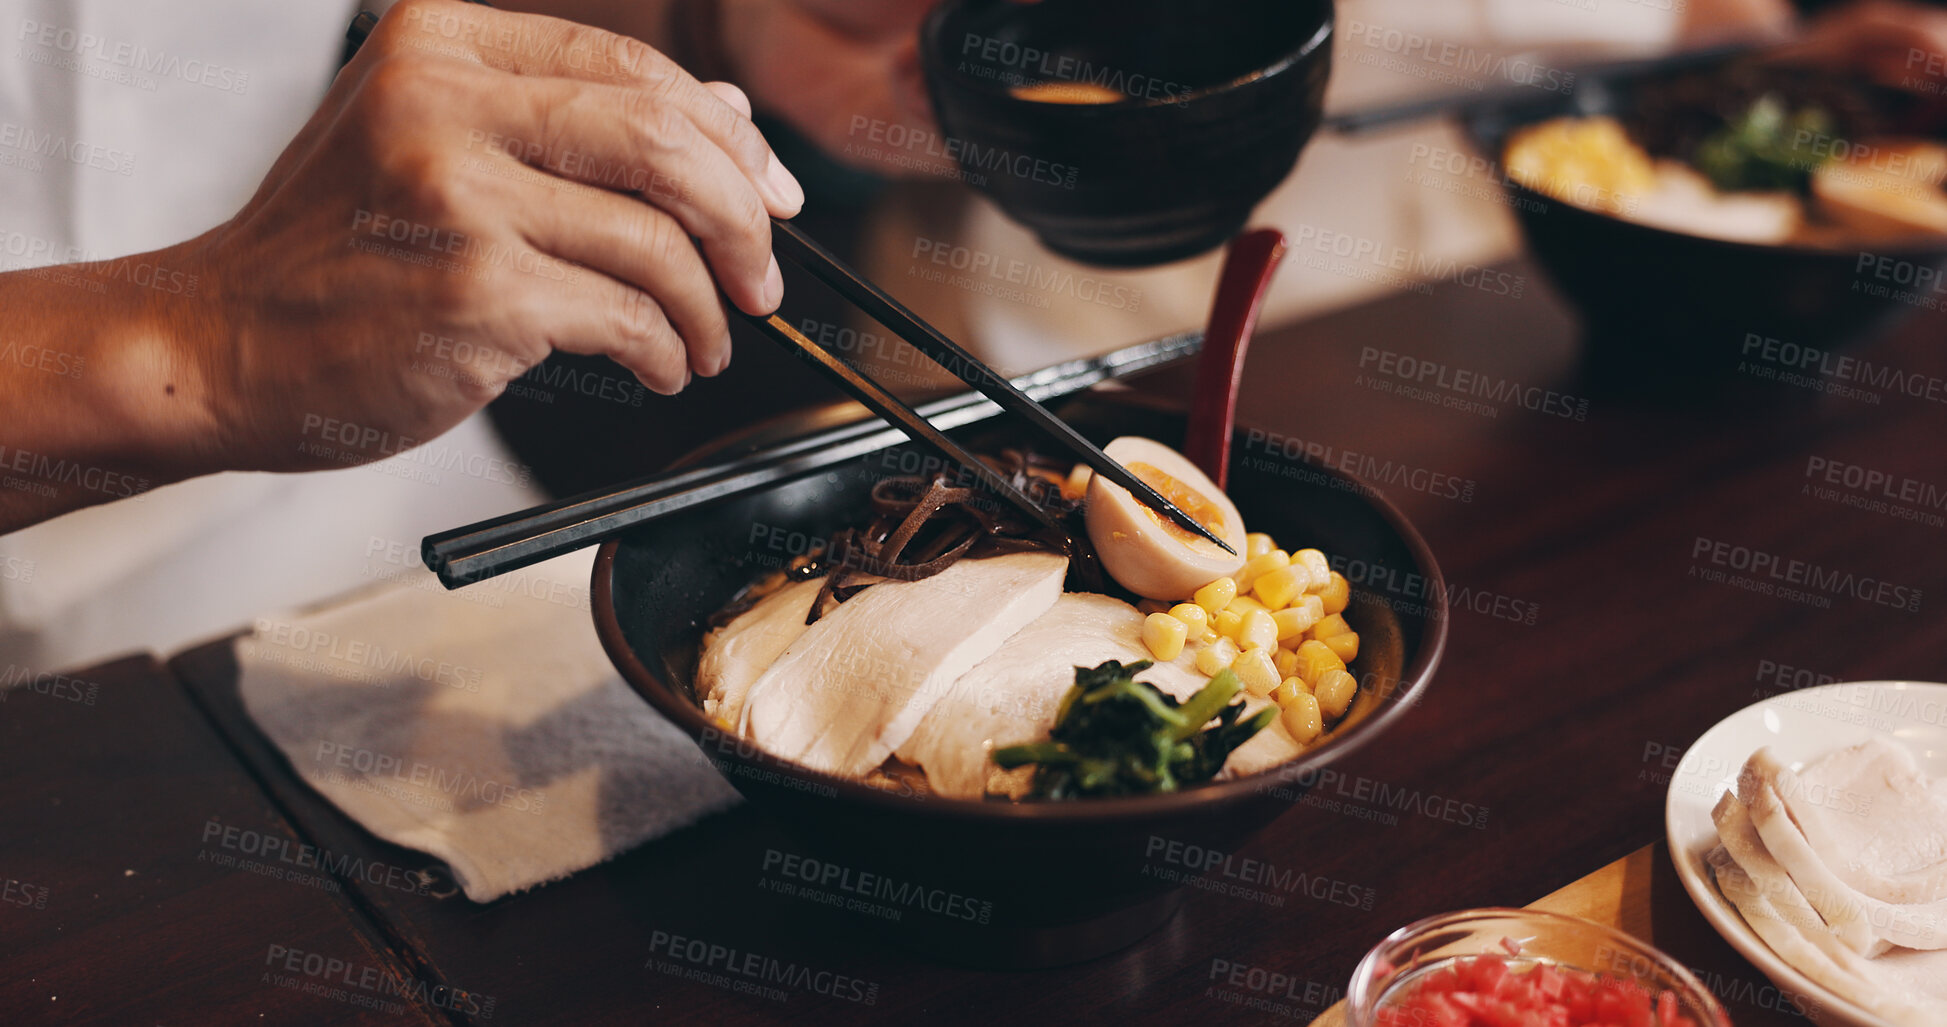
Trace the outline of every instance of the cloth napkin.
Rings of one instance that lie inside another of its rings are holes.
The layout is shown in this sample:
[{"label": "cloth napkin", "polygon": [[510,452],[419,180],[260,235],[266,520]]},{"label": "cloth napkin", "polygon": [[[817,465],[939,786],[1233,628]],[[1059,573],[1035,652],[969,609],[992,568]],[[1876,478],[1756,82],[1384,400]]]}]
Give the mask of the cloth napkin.
[{"label": "cloth napkin", "polygon": [[732,804],[738,798],[693,742],[626,687],[603,653],[588,612],[592,552],[581,552],[449,593],[423,568],[392,567],[389,581],[321,611],[262,617],[237,647],[242,699],[251,717],[307,783],[378,837],[443,859],[468,898],[482,903],[572,874]]}]

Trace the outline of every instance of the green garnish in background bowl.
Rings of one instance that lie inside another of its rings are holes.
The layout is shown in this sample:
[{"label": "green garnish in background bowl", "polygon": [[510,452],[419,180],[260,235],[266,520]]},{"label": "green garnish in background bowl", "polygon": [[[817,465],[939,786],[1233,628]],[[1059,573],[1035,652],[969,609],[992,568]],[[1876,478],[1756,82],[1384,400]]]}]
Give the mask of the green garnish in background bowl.
[{"label": "green garnish in background bowl", "polygon": [[1209,780],[1220,771],[1229,754],[1276,718],[1276,709],[1265,709],[1240,723],[1244,703],[1231,701],[1242,688],[1232,671],[1221,671],[1185,703],[1134,676],[1153,665],[1148,659],[1127,665],[1111,660],[1093,668],[1076,667],[1075,681],[1058,708],[1049,741],[1002,747],[992,753],[993,762],[1006,769],[1036,764],[1030,796],[1051,799],[1160,793]]},{"label": "green garnish in background bowl", "polygon": [[1815,104],[1791,110],[1777,94],[1766,94],[1753,103],[1746,111],[1700,143],[1693,157],[1693,164],[1721,190],[1789,190],[1807,193],[1812,173],[1829,158],[1814,142],[1822,137],[1828,140],[1836,129],[1831,114]]}]

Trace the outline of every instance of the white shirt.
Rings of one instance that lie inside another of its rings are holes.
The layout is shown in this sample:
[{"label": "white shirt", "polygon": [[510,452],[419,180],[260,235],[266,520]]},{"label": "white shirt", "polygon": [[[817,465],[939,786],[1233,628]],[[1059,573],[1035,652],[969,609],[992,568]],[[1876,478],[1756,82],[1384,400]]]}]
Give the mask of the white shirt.
[{"label": "white shirt", "polygon": [[[321,99],[337,67],[355,0],[0,0],[0,269],[112,258],[183,241],[233,217]],[[368,467],[299,475],[227,474],[189,481],[0,536],[0,683],[142,649],[166,654],[279,609],[309,604],[412,569],[422,535],[530,504],[540,495],[479,416],[421,450]]]}]

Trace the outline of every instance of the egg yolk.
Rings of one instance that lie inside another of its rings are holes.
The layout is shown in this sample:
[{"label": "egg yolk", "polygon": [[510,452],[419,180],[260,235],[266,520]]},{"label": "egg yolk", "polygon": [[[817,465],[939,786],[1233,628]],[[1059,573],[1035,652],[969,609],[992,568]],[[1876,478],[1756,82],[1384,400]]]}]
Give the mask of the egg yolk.
[{"label": "egg yolk", "polygon": [[[1141,462],[1131,462],[1125,466],[1133,475],[1216,534],[1223,535],[1223,515],[1221,509],[1199,492],[1173,476],[1152,465]],[[1165,531],[1178,540],[1186,544],[1201,543],[1208,546],[1209,542],[1145,506],[1143,511]]]}]

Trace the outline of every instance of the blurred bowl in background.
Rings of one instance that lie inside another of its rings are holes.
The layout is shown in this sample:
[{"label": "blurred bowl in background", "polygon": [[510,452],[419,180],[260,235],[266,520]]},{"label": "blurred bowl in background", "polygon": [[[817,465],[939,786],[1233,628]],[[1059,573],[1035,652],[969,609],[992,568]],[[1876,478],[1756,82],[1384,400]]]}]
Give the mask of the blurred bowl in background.
[{"label": "blurred bowl in background", "polygon": [[1188,3],[1181,0],[1067,0],[1029,4],[1013,0],[948,0],[934,9],[921,30],[920,57],[946,147],[972,183],[1052,249],[1077,260],[1109,266],[1141,266],[1185,258],[1218,246],[1241,230],[1257,204],[1288,175],[1319,121],[1331,60],[1333,9],[1330,0],[1224,0],[1220,3]]},{"label": "blurred bowl in background", "polygon": [[[1509,137],[1524,127],[1559,117],[1613,116],[1659,157],[1694,141],[1700,130],[1766,90],[1798,88],[1772,70],[1741,65],[1611,79],[1585,77],[1573,91],[1543,96],[1522,104],[1475,108],[1464,117],[1464,129],[1501,184],[1534,258],[1580,314],[1586,330],[1588,368],[1596,377],[1634,376],[1648,386],[1662,375],[1721,376],[1732,374],[1741,358],[1752,357],[1816,374],[1831,352],[1876,334],[1918,311],[1947,307],[1941,269],[1947,265],[1947,238],[1850,245],[1764,244],[1728,241],[1656,227],[1570,203],[1523,185],[1507,174],[1504,156]],[[1901,127],[1900,97],[1863,85],[1840,105],[1864,112],[1878,126]]]}]

